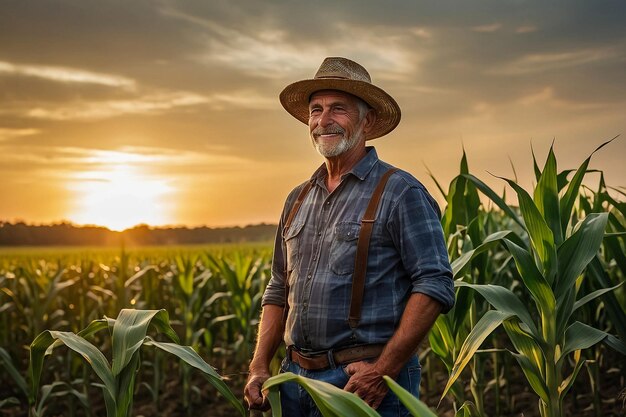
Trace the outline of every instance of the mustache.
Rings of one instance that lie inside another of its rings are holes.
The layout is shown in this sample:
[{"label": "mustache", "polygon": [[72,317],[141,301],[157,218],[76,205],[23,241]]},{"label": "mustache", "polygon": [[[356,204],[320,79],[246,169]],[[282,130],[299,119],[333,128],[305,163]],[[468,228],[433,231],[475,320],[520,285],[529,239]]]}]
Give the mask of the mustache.
[{"label": "mustache", "polygon": [[313,135],[316,136],[327,134],[345,134],[345,130],[341,127],[337,125],[332,125],[334,126],[324,127],[319,127],[315,128],[312,132]]}]

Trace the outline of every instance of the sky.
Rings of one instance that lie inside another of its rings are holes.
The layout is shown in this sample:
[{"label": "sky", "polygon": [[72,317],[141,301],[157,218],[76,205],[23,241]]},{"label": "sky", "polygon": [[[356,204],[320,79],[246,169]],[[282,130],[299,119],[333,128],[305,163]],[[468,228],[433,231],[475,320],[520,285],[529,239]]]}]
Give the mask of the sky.
[{"label": "sky", "polygon": [[219,0],[48,1],[0,0],[0,220],[45,223],[64,221],[103,225],[117,230],[141,223],[152,225],[229,226],[277,222],[288,191],[309,177],[323,161],[311,145],[307,127],[290,116],[279,103],[278,94],[288,83],[312,77],[326,55],[351,58],[367,68],[374,83],[392,95],[402,108],[402,122],[390,135],[369,142],[384,160],[406,170],[420,179],[443,206],[442,198],[428,172],[446,187],[457,173],[464,148],[472,172],[499,192],[505,183],[494,175],[516,178],[524,188],[533,186],[532,149],[541,165],[553,142],[560,170],[576,168],[597,146],[619,134],[623,135],[595,155],[590,167],[604,171],[608,185],[626,186],[626,1],[567,1],[482,0],[478,1],[251,1]]}]

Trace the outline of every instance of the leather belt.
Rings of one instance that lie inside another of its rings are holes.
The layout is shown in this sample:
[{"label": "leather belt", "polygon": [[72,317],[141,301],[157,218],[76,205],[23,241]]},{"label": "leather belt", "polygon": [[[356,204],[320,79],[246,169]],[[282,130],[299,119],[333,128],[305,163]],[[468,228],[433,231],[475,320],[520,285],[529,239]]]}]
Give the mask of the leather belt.
[{"label": "leather belt", "polygon": [[344,365],[350,363],[378,357],[383,352],[384,344],[371,344],[326,351],[321,353],[309,354],[298,351],[294,346],[289,346],[287,350],[287,355],[289,360],[297,364],[302,368],[309,370],[320,370],[332,367],[328,357],[331,355],[335,366]]}]

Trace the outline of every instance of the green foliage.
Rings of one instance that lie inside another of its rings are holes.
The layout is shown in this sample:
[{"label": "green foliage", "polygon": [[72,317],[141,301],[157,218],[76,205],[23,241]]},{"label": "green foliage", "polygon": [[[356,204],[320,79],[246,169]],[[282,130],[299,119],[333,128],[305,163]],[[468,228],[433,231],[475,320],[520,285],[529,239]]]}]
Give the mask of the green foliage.
[{"label": "green foliage", "polygon": [[[624,344],[605,331],[573,319],[576,310],[596,298],[606,295],[618,285],[583,294],[581,288],[586,277],[585,270],[600,255],[609,218],[609,212],[590,213],[589,208],[603,209],[598,204],[580,204],[579,215],[587,211],[582,217],[573,215],[574,203],[591,157],[586,160],[576,172],[572,181],[568,185],[565,176],[558,177],[556,158],[551,147],[543,171],[534,163],[538,182],[532,193],[528,193],[513,180],[503,178],[517,195],[521,217],[488,187],[475,177],[463,172],[460,176],[468,180],[495,202],[511,220],[522,226],[522,231],[513,231],[489,236],[475,249],[465,251],[453,264],[457,273],[463,277],[455,282],[458,289],[469,288],[479,293],[494,309],[486,312],[472,328],[457,356],[442,398],[450,389],[485,340],[502,324],[515,349],[512,353],[521,367],[528,382],[540,399],[540,413],[544,416],[554,417],[563,415],[562,403],[564,398],[585,361],[579,352],[605,340],[611,340],[612,347],[622,350]],[[521,281],[522,295],[534,302],[534,308],[505,286],[468,282],[463,275],[466,265],[481,250],[487,246],[492,249],[498,240],[514,260],[517,275]],[[613,312],[617,321],[624,322],[624,311],[616,308]],[[567,358],[574,365],[569,374],[565,375],[565,363]],[[558,190],[567,187],[567,191],[561,197]]]},{"label": "green foliage", "polygon": [[[297,383],[307,391],[324,417],[377,417],[381,416],[356,395],[328,383],[311,379],[296,375],[290,372],[286,372],[272,377],[265,382],[262,389],[266,392],[271,405],[273,417],[282,417],[282,412],[279,395],[279,385],[285,383]],[[384,378],[389,387],[398,397],[402,404],[406,406],[413,417],[432,417],[437,416],[424,404],[390,378],[386,376]]]},{"label": "green foliage", "polygon": [[[133,310],[123,309],[116,320],[106,318],[92,323],[80,333],[46,330],[36,337],[30,348],[31,363],[30,370],[31,386],[29,402],[35,406],[45,356],[50,355],[56,346],[63,344],[84,358],[101,381],[108,417],[126,417],[130,414],[135,385],[136,374],[140,366],[139,349],[144,344],[154,346],[174,355],[186,363],[203,372],[209,380],[241,414],[246,415],[243,407],[212,367],[205,363],[194,350],[187,346],[181,346],[175,343],[161,343],[146,335],[149,326],[152,326],[171,340],[177,343],[178,337],[170,325],[166,310]],[[108,327],[112,334],[112,366],[100,350],[85,338]]]}]

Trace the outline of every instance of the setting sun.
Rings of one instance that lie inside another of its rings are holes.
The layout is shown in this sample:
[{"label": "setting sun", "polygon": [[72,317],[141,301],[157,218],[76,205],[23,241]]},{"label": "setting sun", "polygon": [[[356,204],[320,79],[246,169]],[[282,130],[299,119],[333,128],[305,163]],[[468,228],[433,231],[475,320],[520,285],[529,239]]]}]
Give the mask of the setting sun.
[{"label": "setting sun", "polygon": [[74,181],[68,185],[71,191],[75,193],[75,206],[69,218],[73,222],[81,224],[92,224],[104,226],[112,230],[120,231],[138,224],[163,225],[171,221],[166,203],[166,197],[172,190],[164,180],[149,176],[138,167],[128,164],[138,156],[132,154],[118,153],[120,157],[114,164],[105,154],[96,160],[103,165],[98,170],[86,171],[78,173],[74,176]]}]

